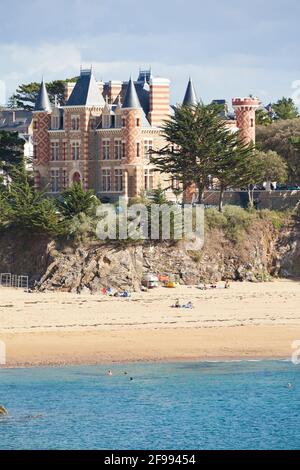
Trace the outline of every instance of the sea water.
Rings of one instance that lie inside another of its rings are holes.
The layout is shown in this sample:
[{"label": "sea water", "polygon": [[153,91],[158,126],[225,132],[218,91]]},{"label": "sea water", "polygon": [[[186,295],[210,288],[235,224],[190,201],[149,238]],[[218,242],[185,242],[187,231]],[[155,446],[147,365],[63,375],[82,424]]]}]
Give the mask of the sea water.
[{"label": "sea water", "polygon": [[[8,408],[9,416],[0,418],[0,449],[183,449],[300,449],[300,368],[287,361],[270,361],[252,362],[242,361],[237,362],[155,363],[100,366],[84,366],[52,368],[0,369],[0,404]],[[112,370],[113,376],[105,375],[108,369]]]}]

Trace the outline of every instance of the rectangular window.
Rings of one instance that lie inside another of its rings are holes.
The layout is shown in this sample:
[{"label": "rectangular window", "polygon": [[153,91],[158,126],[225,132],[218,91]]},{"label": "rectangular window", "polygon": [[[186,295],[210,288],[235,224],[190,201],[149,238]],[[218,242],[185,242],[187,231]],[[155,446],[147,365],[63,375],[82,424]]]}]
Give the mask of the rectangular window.
[{"label": "rectangular window", "polygon": [[152,190],[154,187],[154,170],[152,169],[145,169],[144,176],[144,185],[145,185],[144,189],[147,191]]},{"label": "rectangular window", "polygon": [[58,169],[55,169],[51,170],[51,191],[55,193],[58,192],[59,192],[59,171]]},{"label": "rectangular window", "polygon": [[33,122],[33,129],[36,130],[38,129],[38,123],[35,119]]},{"label": "rectangular window", "polygon": [[80,154],[80,143],[78,142],[73,142],[72,145],[71,150],[72,148],[72,159],[75,160],[79,160]]},{"label": "rectangular window", "polygon": [[71,129],[74,130],[79,130],[80,126],[80,117],[78,116],[72,116],[71,119]]},{"label": "rectangular window", "polygon": [[57,161],[59,158],[59,143],[57,142],[52,142],[51,145],[51,160],[53,161]]},{"label": "rectangular window", "polygon": [[106,129],[110,128],[111,122],[110,115],[103,115],[103,125],[102,127]]},{"label": "rectangular window", "polygon": [[52,119],[52,129],[55,130],[59,129],[60,125],[60,117],[58,116],[53,116]]},{"label": "rectangular window", "polygon": [[102,148],[103,160],[109,160],[110,158],[110,140],[108,139],[106,139],[102,141]]},{"label": "rectangular window", "polygon": [[67,172],[64,168],[62,171],[62,181],[63,189],[66,189],[68,186],[68,181]]},{"label": "rectangular window", "polygon": [[114,142],[114,159],[117,160],[121,160],[122,156],[122,144],[121,140],[117,139],[115,139]]},{"label": "rectangular window", "polygon": [[103,191],[106,192],[110,191],[111,187],[111,179],[110,170],[108,169],[103,169],[102,172],[102,183]]},{"label": "rectangular window", "polygon": [[62,159],[65,160],[67,159],[67,143],[65,142],[63,142],[62,147]]},{"label": "rectangular window", "polygon": [[138,117],[136,120],[136,126],[139,127],[140,127],[140,120]]},{"label": "rectangular window", "polygon": [[126,156],[126,145],[123,141],[122,146],[122,158],[125,158]]},{"label": "rectangular window", "polygon": [[121,169],[115,169],[115,191],[117,192],[121,192],[123,189],[123,173]]},{"label": "rectangular window", "polygon": [[150,155],[150,151],[152,150],[153,146],[153,141],[151,140],[144,140],[144,157],[145,159],[149,159]]},{"label": "rectangular window", "polygon": [[139,157],[140,157],[140,143],[137,143],[136,148],[136,156]]},{"label": "rectangular window", "polygon": [[37,158],[37,144],[34,144],[33,147],[33,159],[36,160]]},{"label": "rectangular window", "polygon": [[122,127],[126,127],[126,119],[124,118],[122,118]]}]

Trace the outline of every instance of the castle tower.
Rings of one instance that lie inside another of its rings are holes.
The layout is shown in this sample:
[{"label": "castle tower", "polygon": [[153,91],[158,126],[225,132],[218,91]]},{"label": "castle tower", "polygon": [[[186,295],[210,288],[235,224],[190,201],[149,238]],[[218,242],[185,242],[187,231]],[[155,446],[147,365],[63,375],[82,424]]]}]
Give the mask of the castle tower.
[{"label": "castle tower", "polygon": [[149,121],[152,126],[160,127],[163,123],[169,116],[170,112],[170,80],[163,78],[151,78],[150,83],[150,104]]},{"label": "castle tower", "polygon": [[85,190],[89,189],[90,183],[90,164],[89,157],[90,151],[93,152],[90,148],[91,141],[90,137],[91,133],[90,124],[92,116],[100,115],[105,105],[105,101],[100,91],[97,83],[91,69],[81,69],[80,76],[76,83],[70,96],[64,108],[64,125],[65,139],[72,145],[69,145],[69,159],[72,160],[73,172],[72,180],[82,183]]},{"label": "castle tower", "polygon": [[237,126],[240,130],[241,136],[244,141],[248,143],[255,142],[256,133],[255,116],[256,109],[259,107],[260,103],[258,99],[250,97],[244,98],[233,98],[232,103],[236,116]]},{"label": "castle tower", "polygon": [[[189,78],[189,80],[184,98],[182,105],[185,106],[195,106],[197,105],[199,101],[196,92],[191,78]],[[183,199],[185,203],[192,203],[194,199],[196,191],[196,186],[194,183],[190,185],[184,190],[183,197]]]},{"label": "castle tower", "polygon": [[183,106],[195,106],[197,105],[199,101],[191,78],[189,78],[188,86],[187,87],[183,102]]},{"label": "castle tower", "polygon": [[48,131],[50,126],[51,106],[45,83],[43,78],[33,112],[33,134],[34,156],[34,169],[35,175],[34,180],[35,188],[37,191],[41,189],[41,180],[48,178],[48,166],[50,155],[50,148]]},{"label": "castle tower", "polygon": [[149,124],[140,103],[133,80],[130,77],[122,107],[122,135],[125,146],[125,155],[123,155],[125,164],[124,185],[124,197],[134,197],[138,195],[140,190],[143,186],[143,157],[142,134],[142,129],[144,126]]}]

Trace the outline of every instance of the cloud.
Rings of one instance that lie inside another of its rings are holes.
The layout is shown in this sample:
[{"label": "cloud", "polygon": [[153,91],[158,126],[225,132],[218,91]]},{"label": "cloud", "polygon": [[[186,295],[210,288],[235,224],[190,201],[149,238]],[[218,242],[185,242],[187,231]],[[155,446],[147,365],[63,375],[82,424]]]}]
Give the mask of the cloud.
[{"label": "cloud", "polygon": [[[282,68],[280,63],[273,63],[270,58],[248,53],[229,53],[221,50],[218,56],[212,56],[205,50],[209,34],[198,48],[199,54],[184,54],[185,44],[182,35],[170,35],[169,56],[166,50],[155,53],[164,39],[163,35],[146,35],[142,37],[132,34],[125,36],[116,33],[99,35],[92,39],[88,36],[76,41],[44,42],[37,45],[25,45],[17,42],[7,45],[0,45],[0,77],[5,81],[8,98],[19,84],[41,80],[42,74],[48,81],[77,75],[81,65],[88,66],[92,64],[97,79],[110,80],[126,80],[130,74],[137,75],[140,67],[147,68],[151,65],[154,74],[170,78],[172,83],[171,88],[172,103],[176,103],[182,101],[189,74],[193,77],[199,96],[206,102],[216,98],[224,98],[230,101],[233,96],[244,96],[250,93],[257,95],[265,102],[270,102],[284,95],[289,96],[293,93],[292,82],[300,78],[295,68],[286,66]],[[133,44],[139,39],[139,47],[134,49]],[[195,38],[192,33],[187,39]]]}]

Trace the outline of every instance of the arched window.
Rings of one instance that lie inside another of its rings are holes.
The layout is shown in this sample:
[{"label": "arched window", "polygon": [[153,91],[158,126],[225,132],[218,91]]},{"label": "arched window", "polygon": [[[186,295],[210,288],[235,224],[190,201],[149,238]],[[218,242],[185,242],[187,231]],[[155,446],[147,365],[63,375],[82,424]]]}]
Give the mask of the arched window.
[{"label": "arched window", "polygon": [[81,177],[79,173],[80,172],[75,172],[73,175],[72,179],[73,183],[80,183],[81,181]]}]

